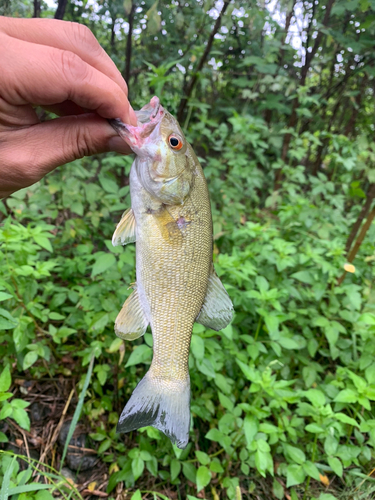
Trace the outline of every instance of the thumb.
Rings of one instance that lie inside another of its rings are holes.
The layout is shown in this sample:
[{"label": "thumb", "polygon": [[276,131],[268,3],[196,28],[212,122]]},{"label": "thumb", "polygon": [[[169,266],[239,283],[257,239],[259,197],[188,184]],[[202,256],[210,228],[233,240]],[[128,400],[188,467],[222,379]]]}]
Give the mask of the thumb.
[{"label": "thumb", "polygon": [[124,154],[131,154],[130,148],[117,134],[106,120],[93,113],[63,117],[21,129],[4,131],[0,133],[0,191],[3,196],[30,185],[38,181],[48,173],[59,166],[85,156],[110,151],[114,151]]}]

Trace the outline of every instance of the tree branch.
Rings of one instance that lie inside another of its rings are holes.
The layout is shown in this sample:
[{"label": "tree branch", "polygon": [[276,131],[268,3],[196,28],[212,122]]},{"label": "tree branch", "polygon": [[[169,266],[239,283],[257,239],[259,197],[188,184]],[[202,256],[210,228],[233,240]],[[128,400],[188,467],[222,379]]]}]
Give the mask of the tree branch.
[{"label": "tree branch", "polygon": [[192,76],[184,92],[184,97],[181,99],[177,115],[177,120],[181,121],[183,116],[186,105],[196,84],[198,77],[199,72],[201,71],[206,61],[211,49],[213,43],[214,37],[219,29],[221,24],[221,20],[229,4],[229,0],[225,0],[222,8],[216,21],[213,29],[210,35],[204,52],[199,62],[196,70]]},{"label": "tree branch", "polygon": [[58,3],[57,9],[56,9],[54,17],[56,19],[63,20],[64,18],[66,8],[68,0],[59,0]]},{"label": "tree branch", "polygon": [[130,89],[129,84],[131,64],[132,44],[133,20],[134,22],[135,5],[133,1],[131,10],[128,17],[129,30],[128,32],[126,50],[126,56],[124,74],[124,78],[128,86],[128,95],[129,97]]}]

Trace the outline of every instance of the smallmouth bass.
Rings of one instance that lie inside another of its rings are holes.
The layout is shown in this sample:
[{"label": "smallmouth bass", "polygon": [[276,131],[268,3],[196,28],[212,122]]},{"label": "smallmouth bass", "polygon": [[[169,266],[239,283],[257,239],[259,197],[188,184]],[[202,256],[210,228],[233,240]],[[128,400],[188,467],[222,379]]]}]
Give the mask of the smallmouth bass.
[{"label": "smallmouth bass", "polygon": [[117,427],[117,432],[126,432],[150,425],[162,431],[180,448],[185,448],[188,442],[190,423],[190,384],[188,360],[193,325],[195,321],[217,331],[225,327],[231,321],[233,313],[232,302],[214,270],[212,260],[212,221],[209,196],[206,181],[200,164],[191,146],[187,141],[176,119],[162,107],[157,97],[153,97],[149,103],[136,113],[138,121],[137,127],[123,124],[120,120],[110,120],[111,124],[136,154],[130,173],[131,208],[125,212],[114,233],[112,242],[114,246],[136,242],[136,284],[132,293],[125,302],[115,322],[115,333],[122,339],[133,340],[142,336],[150,324],[153,337],[153,359],[148,372],[138,384],[122,412]]}]

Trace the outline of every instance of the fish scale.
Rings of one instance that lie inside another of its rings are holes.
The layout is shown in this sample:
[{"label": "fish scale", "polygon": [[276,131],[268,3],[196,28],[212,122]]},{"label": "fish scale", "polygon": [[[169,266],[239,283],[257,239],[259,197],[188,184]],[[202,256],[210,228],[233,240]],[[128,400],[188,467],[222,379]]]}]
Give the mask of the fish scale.
[{"label": "fish scale", "polygon": [[110,122],[137,155],[130,173],[131,210],[126,211],[117,227],[112,240],[114,245],[136,242],[136,288],[125,303],[116,320],[115,333],[125,340],[132,340],[144,334],[149,323],[153,337],[153,358],[149,370],[133,392],[120,417],[117,430],[124,433],[150,424],[164,432],[179,448],[187,446],[190,422],[190,382],[188,365],[190,344],[193,326],[195,321],[215,330],[223,329],[232,319],[233,307],[228,295],[215,272],[212,263],[212,221],[208,189],[202,168],[192,148],[185,138],[176,120],[160,106],[159,100],[155,97],[137,114],[139,122],[138,127],[132,127],[117,121]]}]

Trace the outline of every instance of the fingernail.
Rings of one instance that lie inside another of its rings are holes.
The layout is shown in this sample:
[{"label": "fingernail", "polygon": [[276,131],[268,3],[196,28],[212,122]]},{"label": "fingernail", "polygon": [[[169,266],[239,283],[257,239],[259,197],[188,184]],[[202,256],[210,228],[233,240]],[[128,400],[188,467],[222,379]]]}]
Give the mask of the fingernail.
[{"label": "fingernail", "polygon": [[130,154],[133,152],[132,151],[127,143],[121,138],[117,136],[116,136],[109,139],[108,144],[109,150],[115,152],[122,154]]}]

